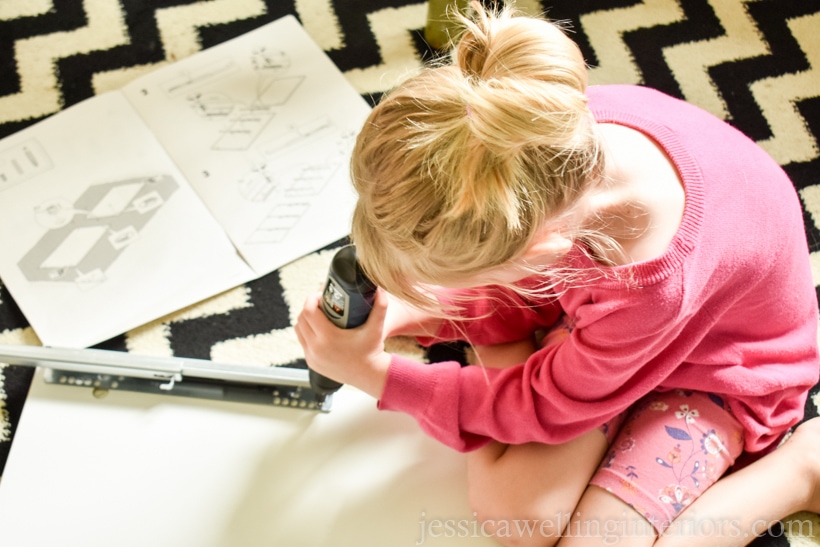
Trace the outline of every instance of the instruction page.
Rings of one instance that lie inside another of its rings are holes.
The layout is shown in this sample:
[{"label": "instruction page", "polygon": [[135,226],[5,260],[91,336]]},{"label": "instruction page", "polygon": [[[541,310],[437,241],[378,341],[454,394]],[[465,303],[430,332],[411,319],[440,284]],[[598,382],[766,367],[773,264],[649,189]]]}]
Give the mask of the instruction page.
[{"label": "instruction page", "polygon": [[238,251],[258,273],[269,271],[348,234],[355,197],[349,179],[349,161],[354,139],[371,109],[291,15],[227,43],[209,49],[186,61],[155,71],[128,86],[123,90],[231,238]]},{"label": "instruction page", "polygon": [[0,142],[0,277],[45,346],[88,347],[269,272],[348,234],[355,198],[347,171],[354,138],[370,108],[291,15],[240,37],[146,75],[123,89],[85,100]]}]

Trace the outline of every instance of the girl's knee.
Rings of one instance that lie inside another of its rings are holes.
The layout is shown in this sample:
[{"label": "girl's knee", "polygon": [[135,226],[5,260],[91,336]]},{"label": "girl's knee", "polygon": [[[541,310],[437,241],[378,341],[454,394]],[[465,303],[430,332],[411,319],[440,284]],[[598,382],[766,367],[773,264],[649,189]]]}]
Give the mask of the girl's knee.
[{"label": "girl's knee", "polygon": [[593,436],[557,446],[534,444],[508,446],[493,444],[470,456],[468,460],[468,497],[470,505],[483,530],[491,532],[498,541],[505,545],[529,545],[550,546],[556,544],[602,455],[605,443],[600,432],[592,432],[599,437]]},{"label": "girl's knee", "polygon": [[551,547],[556,545],[572,511],[572,501],[559,508],[555,501],[545,503],[544,499],[536,499],[531,495],[521,492],[512,484],[502,481],[482,480],[468,483],[468,500],[475,519],[479,524],[482,534],[493,538],[501,544],[508,547],[528,546]]},{"label": "girl's knee", "polygon": [[558,544],[562,531],[559,527],[554,526],[551,520],[532,515],[528,518],[515,518],[511,516],[499,516],[492,512],[483,512],[480,507],[474,505],[474,516],[479,524],[483,536],[492,538],[505,547],[552,547]]}]

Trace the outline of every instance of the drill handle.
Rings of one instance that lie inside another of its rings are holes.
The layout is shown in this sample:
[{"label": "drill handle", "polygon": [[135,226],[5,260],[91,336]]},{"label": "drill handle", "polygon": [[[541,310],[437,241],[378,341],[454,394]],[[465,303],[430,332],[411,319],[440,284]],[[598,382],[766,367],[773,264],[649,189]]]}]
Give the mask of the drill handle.
[{"label": "drill handle", "polygon": [[[356,258],[355,246],[351,244],[341,248],[332,259],[326,283],[322,294],[321,305],[326,316],[338,327],[344,329],[355,328],[365,323],[373,306],[376,288],[363,272]],[[342,384],[310,370],[309,377],[312,389],[319,395],[323,397],[338,390]]]}]

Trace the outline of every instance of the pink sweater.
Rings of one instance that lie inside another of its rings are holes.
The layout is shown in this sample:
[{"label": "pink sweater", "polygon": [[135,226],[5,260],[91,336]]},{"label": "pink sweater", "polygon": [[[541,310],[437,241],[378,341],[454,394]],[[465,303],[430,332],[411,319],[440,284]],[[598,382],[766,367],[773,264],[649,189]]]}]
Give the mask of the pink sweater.
[{"label": "pink sweater", "polygon": [[[792,183],[776,163],[741,132],[696,107],[647,88],[632,86],[603,86],[589,88],[591,109],[598,121],[617,123],[645,132],[662,146],[678,169],[685,186],[686,204],[681,227],[666,252],[656,259],[632,265],[631,283],[613,276],[566,290],[559,298],[528,301],[510,295],[516,305],[502,306],[495,298],[476,301],[464,315],[479,316],[492,309],[490,317],[444,324],[434,341],[464,339],[482,345],[522,339],[538,328],[553,324],[561,308],[575,327],[566,341],[538,350],[524,364],[501,370],[448,362],[427,365],[393,354],[379,408],[410,413],[429,435],[460,451],[474,450],[493,439],[507,443],[563,443],[606,422],[652,390],[688,389],[722,394],[746,430],[745,447],[749,453],[765,450],[802,417],[808,389],[818,381],[817,298],[810,271],[802,212]],[[578,249],[567,257],[574,267],[595,267]]]}]

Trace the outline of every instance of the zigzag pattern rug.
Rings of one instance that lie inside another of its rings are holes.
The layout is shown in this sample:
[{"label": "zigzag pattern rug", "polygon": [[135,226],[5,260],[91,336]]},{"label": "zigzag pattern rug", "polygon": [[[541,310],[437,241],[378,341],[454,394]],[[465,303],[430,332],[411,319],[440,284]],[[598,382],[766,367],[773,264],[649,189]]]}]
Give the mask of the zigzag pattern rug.
[{"label": "zigzag pattern rug", "polygon": [[[362,95],[373,104],[399,78],[433,55],[420,34],[426,19],[427,4],[405,0],[1,0],[0,13],[0,139],[95,94],[118,87],[141,74],[292,13]],[[758,142],[787,170],[802,198],[816,281],[820,283],[820,118],[820,0],[542,0],[528,0],[517,3],[525,12],[547,12],[551,18],[569,21],[591,67],[591,83],[635,83],[654,87],[699,105],[730,122]],[[300,366],[300,350],[290,329],[305,282],[314,285],[325,275],[329,251],[313,254],[260,279],[106,342],[99,347],[152,354],[210,358],[227,361]],[[29,369],[0,365],[0,472],[8,455],[32,375]],[[0,282],[0,343],[37,344],[38,339]],[[755,545],[820,545],[820,521],[811,515],[815,537],[802,536],[786,523],[756,541]],[[807,405],[807,416],[817,415],[820,401],[816,388]]]}]

